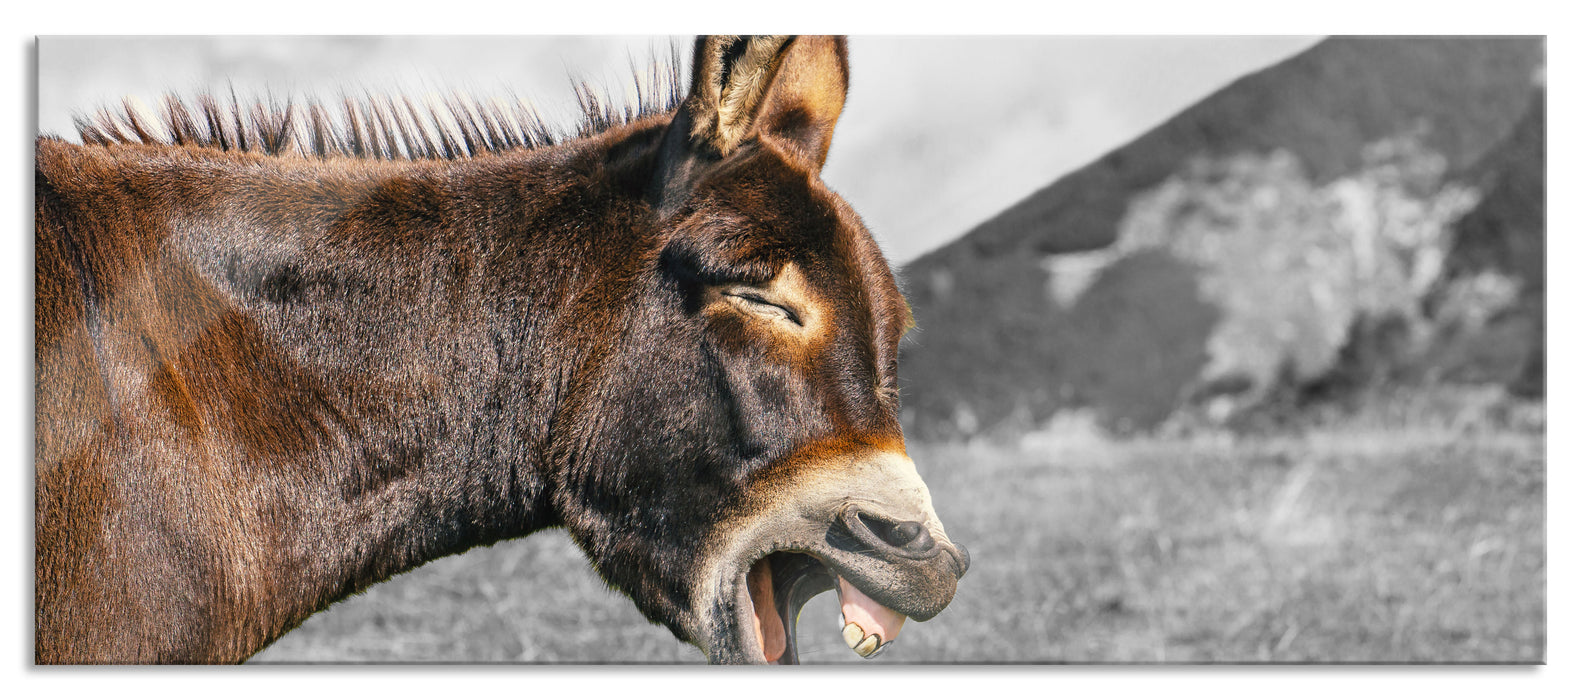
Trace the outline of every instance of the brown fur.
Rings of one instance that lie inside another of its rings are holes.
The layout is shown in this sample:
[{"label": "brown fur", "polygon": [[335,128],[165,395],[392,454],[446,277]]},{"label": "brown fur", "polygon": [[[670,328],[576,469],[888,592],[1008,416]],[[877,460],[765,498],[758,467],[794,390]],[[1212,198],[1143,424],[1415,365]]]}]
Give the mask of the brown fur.
[{"label": "brown fur", "polygon": [[[316,116],[307,140],[286,127],[289,112],[254,111],[252,122],[170,112],[168,143],[141,122],[87,128],[83,146],[43,137],[36,142],[36,661],[42,663],[240,662],[333,601],[434,558],[552,526],[566,526],[602,575],[652,618],[721,661],[751,660],[729,640],[728,599],[703,600],[697,573],[723,554],[706,545],[763,502],[797,497],[779,486],[794,465],[904,448],[894,399],[896,345],[909,317],[888,267],[855,213],[816,179],[847,84],[844,41],[803,37],[783,44],[731,79],[765,81],[745,136],[693,138],[686,111],[638,115],[559,145],[475,133],[454,143],[391,126],[379,136],[355,114],[337,136]],[[965,559],[905,578],[907,562],[851,560],[930,590],[879,592],[922,617],[947,603]],[[769,304],[779,301],[818,323],[792,327]],[[702,41],[700,53],[732,54],[732,39]],[[719,86],[693,85],[691,100]]]}]

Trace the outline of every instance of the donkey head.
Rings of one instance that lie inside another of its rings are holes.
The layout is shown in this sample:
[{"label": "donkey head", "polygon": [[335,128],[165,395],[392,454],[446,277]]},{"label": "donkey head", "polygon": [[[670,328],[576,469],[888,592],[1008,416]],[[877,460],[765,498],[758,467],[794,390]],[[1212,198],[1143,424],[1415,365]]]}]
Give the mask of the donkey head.
[{"label": "donkey head", "polygon": [[928,620],[949,603],[968,562],[966,551],[949,540],[906,450],[898,417],[897,349],[911,315],[884,259],[859,217],[818,179],[848,87],[845,40],[815,37],[709,37],[696,43],[690,93],[650,150],[641,197],[648,207],[645,253],[628,278],[617,349],[588,360],[596,381],[576,382],[556,421],[567,429],[555,496],[563,521],[607,581],[629,594],[646,614],[704,650],[712,662],[796,662],[795,622],[802,604],[820,591],[839,590],[848,645],[865,657],[892,641],[905,618]]}]

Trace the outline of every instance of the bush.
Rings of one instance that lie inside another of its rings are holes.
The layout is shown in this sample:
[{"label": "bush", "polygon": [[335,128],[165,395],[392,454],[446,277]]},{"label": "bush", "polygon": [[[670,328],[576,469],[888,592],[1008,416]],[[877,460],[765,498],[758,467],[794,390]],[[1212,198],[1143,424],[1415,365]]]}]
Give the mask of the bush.
[{"label": "bush", "polygon": [[[1423,145],[1420,131],[1370,145],[1365,151],[1363,169],[1323,185],[1309,180],[1297,158],[1285,152],[1193,159],[1180,173],[1133,199],[1113,250],[1117,258],[1161,250],[1199,267],[1200,296],[1220,308],[1220,317],[1207,342],[1208,361],[1199,378],[1200,386],[1238,386],[1247,389],[1237,400],[1243,407],[1259,401],[1283,380],[1307,384],[1333,372],[1355,329],[1390,329],[1392,355],[1412,356],[1431,340],[1433,321],[1424,312],[1423,299],[1440,276],[1451,241],[1451,225],[1477,203],[1478,193],[1470,187],[1445,182],[1446,159]],[[1487,316],[1489,301],[1501,296],[1484,294],[1466,307]]]}]

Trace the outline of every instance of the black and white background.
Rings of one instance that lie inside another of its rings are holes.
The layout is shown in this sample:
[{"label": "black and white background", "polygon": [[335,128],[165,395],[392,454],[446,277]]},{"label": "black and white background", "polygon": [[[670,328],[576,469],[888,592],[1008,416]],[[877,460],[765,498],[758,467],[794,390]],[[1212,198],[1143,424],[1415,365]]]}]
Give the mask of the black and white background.
[{"label": "black and white background", "polygon": [[[853,88],[824,178],[861,213],[905,279],[920,325],[905,345],[903,396],[912,451],[953,536],[973,547],[974,566],[951,608],[929,623],[915,624],[882,662],[1542,662],[1546,647],[1546,403],[1541,359],[1544,334],[1545,43],[1543,39],[1325,39],[1318,37],[853,37]],[[568,125],[575,115],[569,76],[624,90],[630,63],[668,50],[668,37],[43,37],[38,41],[38,131],[71,135],[70,115],[133,96],[153,105],[164,92],[208,89],[333,97],[341,90],[514,92]],[[348,661],[698,662],[702,659],[600,584],[562,533],[546,533],[436,562],[332,607],[255,658],[255,662]],[[801,644],[808,662],[856,661],[839,642],[829,599],[805,610]]]}]

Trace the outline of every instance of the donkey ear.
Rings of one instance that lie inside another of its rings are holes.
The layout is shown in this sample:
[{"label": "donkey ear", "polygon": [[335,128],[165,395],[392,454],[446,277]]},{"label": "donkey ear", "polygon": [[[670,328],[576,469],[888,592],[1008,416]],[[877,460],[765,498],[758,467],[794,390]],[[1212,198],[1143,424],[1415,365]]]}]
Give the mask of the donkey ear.
[{"label": "donkey ear", "polygon": [[848,83],[848,64],[844,37],[716,36],[698,38],[695,49],[692,88],[684,105],[689,121],[689,139],[696,150],[718,157],[728,155],[750,136],[772,137],[790,146],[815,169],[822,168],[836,121],[843,107]]},{"label": "donkey ear", "polygon": [[667,134],[662,167],[663,189],[672,192],[678,187],[674,177],[688,175],[696,165],[726,157],[751,137],[773,139],[814,170],[822,169],[835,124],[843,107],[848,81],[848,64],[844,37],[730,36],[699,37],[695,45],[691,88]]},{"label": "donkey ear", "polygon": [[678,115],[686,118],[689,145],[694,152],[715,158],[727,156],[751,135],[757,115],[785,57],[785,51],[793,40],[785,36],[701,36],[695,42],[691,87]]},{"label": "donkey ear", "polygon": [[843,109],[849,82],[849,67],[845,37],[799,36],[790,42],[759,112],[755,127],[759,134],[788,146],[815,171],[821,170],[827,156],[836,123]]}]

